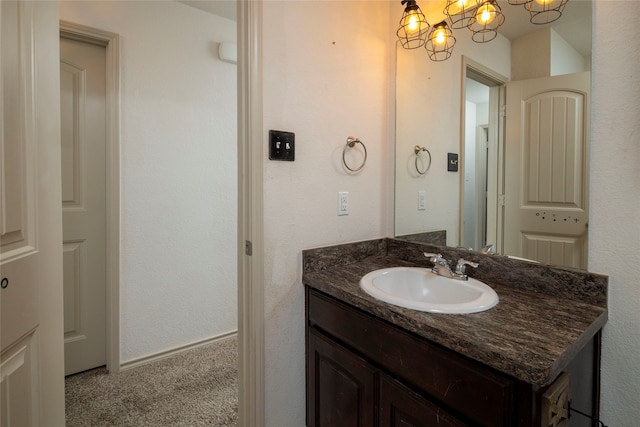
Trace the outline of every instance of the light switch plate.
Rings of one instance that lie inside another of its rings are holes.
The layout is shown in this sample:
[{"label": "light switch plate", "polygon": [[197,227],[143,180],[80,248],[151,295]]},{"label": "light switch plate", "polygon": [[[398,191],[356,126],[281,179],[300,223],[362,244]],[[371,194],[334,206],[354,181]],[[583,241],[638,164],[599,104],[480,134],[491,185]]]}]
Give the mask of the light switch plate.
[{"label": "light switch plate", "polygon": [[426,210],[426,191],[424,190],[419,190],[418,193],[418,210]]},{"label": "light switch plate", "polygon": [[347,192],[339,192],[338,195],[338,210],[337,212],[338,216],[342,216],[347,215],[349,214],[348,205],[348,197],[349,193]]},{"label": "light switch plate", "polygon": [[269,160],[294,161],[295,159],[295,134],[291,132],[273,130],[269,130]]},{"label": "light switch plate", "polygon": [[447,169],[448,171],[457,172],[458,170],[458,154],[454,153],[448,153],[448,157],[447,155],[448,160],[447,165]]}]

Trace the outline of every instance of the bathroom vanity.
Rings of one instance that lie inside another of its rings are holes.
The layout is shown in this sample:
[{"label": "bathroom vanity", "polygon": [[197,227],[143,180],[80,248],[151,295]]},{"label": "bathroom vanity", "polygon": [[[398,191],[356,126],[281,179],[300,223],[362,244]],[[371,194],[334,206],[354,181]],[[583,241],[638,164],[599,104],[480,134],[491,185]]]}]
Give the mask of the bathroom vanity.
[{"label": "bathroom vanity", "polygon": [[540,426],[542,421],[562,418],[572,391],[567,387],[549,397],[549,391],[570,376],[579,388],[573,391],[583,410],[598,417],[600,331],[606,320],[606,276],[560,269],[467,252],[463,256],[481,264],[472,274],[496,289],[500,299],[498,305],[485,312],[469,314],[435,314],[403,308],[377,300],[360,289],[359,279],[370,271],[395,266],[430,266],[421,253],[439,251],[450,260],[461,254],[453,249],[391,239],[369,241],[305,251],[303,255],[306,315],[307,397],[307,425],[311,427],[332,426]]}]

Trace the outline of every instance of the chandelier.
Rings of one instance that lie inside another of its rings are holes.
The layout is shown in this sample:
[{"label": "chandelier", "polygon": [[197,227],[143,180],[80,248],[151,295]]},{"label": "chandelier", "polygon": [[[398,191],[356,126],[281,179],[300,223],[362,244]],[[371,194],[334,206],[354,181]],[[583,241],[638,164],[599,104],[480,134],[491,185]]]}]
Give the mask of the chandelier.
[{"label": "chandelier", "polygon": [[[496,0],[448,0],[443,12],[447,19],[431,27],[415,0],[402,0],[401,4],[406,5],[397,32],[398,38],[404,49],[414,49],[424,46],[430,59],[434,61],[442,61],[447,59],[451,56],[456,40],[451,29],[469,29],[473,42],[482,43],[488,42],[497,37],[498,29],[505,21],[504,15]],[[508,0],[509,5],[521,5],[528,11],[531,23],[539,25],[550,23],[560,18],[568,0]]]}]

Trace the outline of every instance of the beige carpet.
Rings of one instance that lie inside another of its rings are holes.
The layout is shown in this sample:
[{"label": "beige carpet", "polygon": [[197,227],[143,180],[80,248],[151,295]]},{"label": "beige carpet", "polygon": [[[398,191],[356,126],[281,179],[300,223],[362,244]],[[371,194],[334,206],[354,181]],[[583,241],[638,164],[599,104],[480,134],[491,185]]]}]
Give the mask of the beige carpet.
[{"label": "beige carpet", "polygon": [[233,337],[162,360],[115,374],[108,374],[103,367],[67,377],[66,382],[66,427],[116,426],[120,427],[139,426],[186,426],[237,426],[238,373],[237,368],[237,337]]}]

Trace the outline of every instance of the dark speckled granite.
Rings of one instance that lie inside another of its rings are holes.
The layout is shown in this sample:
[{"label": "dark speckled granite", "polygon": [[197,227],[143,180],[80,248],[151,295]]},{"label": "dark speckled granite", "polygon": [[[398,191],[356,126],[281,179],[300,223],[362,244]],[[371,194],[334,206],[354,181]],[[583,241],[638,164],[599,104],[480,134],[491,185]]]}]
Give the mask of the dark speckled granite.
[{"label": "dark speckled granite", "polygon": [[441,230],[439,231],[435,231],[420,233],[413,234],[400,236],[396,236],[396,239],[411,241],[416,242],[420,242],[435,245],[446,246],[446,230]]},{"label": "dark speckled granite", "polygon": [[[467,252],[464,257],[488,265],[483,269],[479,268],[473,275],[493,287],[501,299],[497,306],[485,312],[461,315],[428,313],[407,309],[382,302],[370,296],[360,289],[359,280],[364,274],[377,269],[393,266],[430,265],[422,256],[425,245],[391,239],[379,239],[366,242],[303,251],[304,266],[303,283],[427,339],[533,385],[542,387],[551,383],[606,322],[606,276],[549,267],[513,260],[503,257]],[[456,250],[440,247],[445,257],[458,257]],[[571,288],[581,285],[594,288],[586,292],[575,291]],[[356,255],[347,254],[355,247]],[[546,286],[536,281],[549,281]],[[520,273],[527,275],[526,279],[520,278]],[[492,276],[488,270],[495,270]]]},{"label": "dark speckled granite", "polygon": [[372,256],[385,255],[387,251],[387,239],[376,239],[367,241],[351,243],[308,250],[303,251],[303,272],[316,271],[341,265],[346,265],[363,260]]}]

